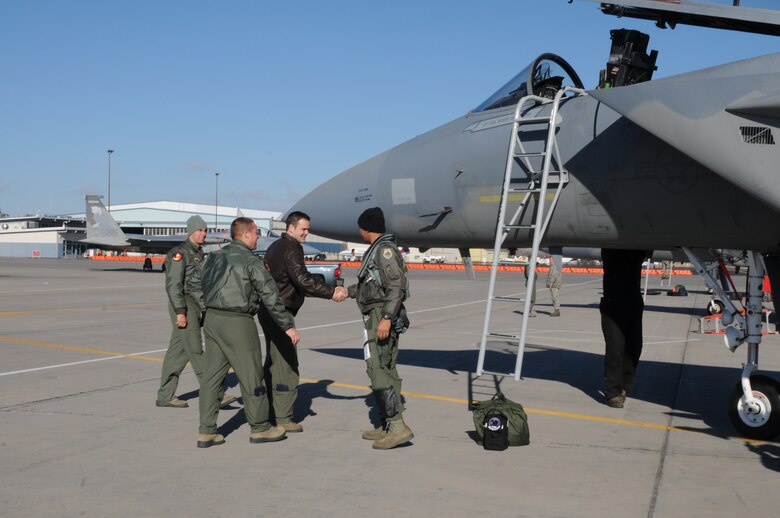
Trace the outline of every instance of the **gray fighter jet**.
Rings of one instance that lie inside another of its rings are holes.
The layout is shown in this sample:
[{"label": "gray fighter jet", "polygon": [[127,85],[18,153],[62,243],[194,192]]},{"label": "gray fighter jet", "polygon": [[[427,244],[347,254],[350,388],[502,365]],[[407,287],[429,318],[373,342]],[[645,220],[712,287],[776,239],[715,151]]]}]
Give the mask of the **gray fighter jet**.
[{"label": "gray fighter jet", "polygon": [[[464,116],[380,154],[336,176],[305,196],[291,210],[305,210],[317,223],[317,234],[339,239],[355,240],[357,216],[368,207],[382,207],[388,227],[402,246],[459,248],[465,256],[469,248],[586,247],[627,250],[685,250],[701,274],[707,274],[695,250],[722,249],[749,250],[752,276],[761,279],[767,269],[777,298],[780,293],[780,106],[780,52],[652,81],[656,52],[647,52],[647,36],[635,31],[612,31],[612,49],[598,89],[585,91],[575,70],[558,55],[542,54],[493,95]],[[765,376],[751,376],[757,365],[761,323],[761,289],[759,280],[750,283],[747,317],[742,317],[729,301],[723,316],[730,350],[748,342],[748,360],[728,407],[733,423],[746,436],[766,438],[780,434],[780,384]],[[686,24],[780,36],[780,11],[678,1],[634,0],[599,5],[603,13],[652,20],[659,26]],[[707,282],[715,291],[721,289],[711,277]]]},{"label": "gray fighter jet", "polygon": [[[86,237],[79,242],[102,249],[122,251],[134,251],[145,253],[165,254],[174,247],[184,242],[188,237],[185,233],[168,236],[156,236],[140,234],[125,233],[110,213],[106,209],[101,200],[99,195],[86,195],[85,199],[86,205]],[[205,243],[206,251],[210,251],[215,246],[220,246],[230,242],[229,232],[212,232],[207,234]],[[255,252],[261,254],[281,236],[270,235],[264,236],[260,235]],[[316,255],[322,251],[305,243],[302,244],[305,255]]]}]

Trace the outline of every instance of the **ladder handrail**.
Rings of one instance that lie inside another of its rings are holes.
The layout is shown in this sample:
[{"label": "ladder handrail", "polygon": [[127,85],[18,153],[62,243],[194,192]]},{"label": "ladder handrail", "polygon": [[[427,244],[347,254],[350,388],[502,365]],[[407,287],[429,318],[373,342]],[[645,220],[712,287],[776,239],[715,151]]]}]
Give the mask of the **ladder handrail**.
[{"label": "ladder handrail", "polygon": [[534,229],[532,251],[529,260],[530,269],[526,289],[526,299],[523,314],[521,330],[514,376],[515,380],[520,379],[526,339],[530,298],[536,279],[536,267],[541,241],[546,231],[559,197],[564,181],[559,182],[553,201],[545,219],[544,212],[548,178],[553,153],[555,153],[558,165],[563,173],[563,168],[555,136],[556,122],[561,101],[568,92],[573,92],[579,95],[584,94],[584,89],[572,87],[565,87],[557,92],[554,98],[550,116],[551,122],[548,127],[547,146],[542,173],[542,183],[537,204],[537,223],[544,218],[541,227]]},{"label": "ladder handrail", "polygon": [[[568,180],[562,164],[554,133],[558,124],[558,108],[563,97],[570,92],[580,95],[584,94],[584,90],[572,87],[565,87],[557,92],[553,100],[534,95],[525,96],[516,104],[505,170],[497,224],[487,301],[476,374],[481,375],[484,371],[484,362],[498,266],[501,247],[509,233],[508,227],[516,223],[527,206],[532,190],[528,191],[509,222],[505,221],[515,159],[519,156],[530,176],[531,186],[537,182],[533,174],[533,169],[525,153],[519,155],[515,152],[518,146],[524,152],[523,144],[519,134],[519,127],[523,124],[548,124],[548,129],[543,156],[543,165],[538,192],[537,211],[532,230],[533,240],[532,255],[529,259],[530,270],[526,290],[525,305],[514,378],[519,381],[526,334],[531,293],[535,282],[535,265],[541,240],[551,219],[553,210],[557,204],[563,186]],[[560,176],[550,209],[544,218],[544,210],[548,181],[553,155],[560,170]],[[523,108],[532,100],[536,105],[553,104],[549,117],[522,117]]]}]

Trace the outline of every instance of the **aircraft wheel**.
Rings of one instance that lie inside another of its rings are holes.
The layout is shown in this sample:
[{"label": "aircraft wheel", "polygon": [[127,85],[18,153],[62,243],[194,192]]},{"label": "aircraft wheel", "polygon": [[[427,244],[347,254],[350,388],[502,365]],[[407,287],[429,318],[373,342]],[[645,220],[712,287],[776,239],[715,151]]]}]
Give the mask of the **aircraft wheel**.
[{"label": "aircraft wheel", "polygon": [[725,304],[721,301],[717,299],[714,299],[709,302],[707,306],[707,310],[710,315],[722,314],[725,308]]},{"label": "aircraft wheel", "polygon": [[161,265],[161,271],[164,272],[166,271],[166,267],[164,261]]},{"label": "aircraft wheel", "polygon": [[729,401],[729,417],[734,427],[743,435],[749,438],[763,440],[771,440],[780,434],[780,385],[774,379],[764,376],[754,376],[750,378],[755,405],[752,409],[746,403],[740,382],[736,384]]}]

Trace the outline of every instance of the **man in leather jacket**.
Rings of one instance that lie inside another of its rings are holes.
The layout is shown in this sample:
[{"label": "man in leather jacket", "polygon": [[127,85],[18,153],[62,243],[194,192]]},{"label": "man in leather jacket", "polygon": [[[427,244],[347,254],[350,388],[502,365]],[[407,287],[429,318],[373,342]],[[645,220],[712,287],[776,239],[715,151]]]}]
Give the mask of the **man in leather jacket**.
[{"label": "man in leather jacket", "polygon": [[358,225],[361,238],[371,245],[363,256],[363,262],[358,274],[358,283],[348,287],[349,298],[357,298],[358,306],[363,316],[366,342],[364,346],[367,369],[375,399],[385,426],[363,432],[362,437],[367,440],[372,440],[374,449],[390,449],[410,441],[414,436],[411,429],[404,422],[402,414],[405,410],[401,396],[401,380],[396,368],[399,335],[407,330],[409,323],[403,303],[409,294],[406,266],[392,234],[386,234],[384,215],[380,207],[374,207],[364,211],[358,219]]},{"label": "man in leather jacket", "polygon": [[[295,211],[289,214],[286,219],[287,231],[267,248],[265,259],[265,264],[275,281],[285,306],[291,317],[295,317],[303,304],[306,296],[329,299],[340,301],[346,299],[346,289],[332,287],[319,277],[313,277],[306,267],[302,245],[308,236],[310,228],[310,217],[302,212]],[[258,317],[264,333],[267,347],[264,367],[266,388],[271,400],[277,426],[284,428],[288,433],[303,432],[302,424],[292,421],[293,411],[299,383],[299,366],[296,348],[288,337],[265,309],[261,307]]]}]

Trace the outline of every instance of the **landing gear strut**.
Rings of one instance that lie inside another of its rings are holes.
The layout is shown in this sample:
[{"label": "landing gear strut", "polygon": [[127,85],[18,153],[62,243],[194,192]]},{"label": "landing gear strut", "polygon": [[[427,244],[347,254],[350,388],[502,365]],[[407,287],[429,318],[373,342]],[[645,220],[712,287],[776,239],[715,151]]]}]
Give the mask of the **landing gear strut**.
[{"label": "landing gear strut", "polygon": [[741,315],[730,299],[689,248],[683,248],[697,271],[724,305],[722,321],[727,328],[724,337],[727,348],[733,352],[742,344],[747,342],[747,360],[743,365],[741,380],[735,387],[729,400],[728,414],[733,425],[739,432],[749,438],[767,440],[775,437],[780,434],[780,383],[766,376],[751,376],[758,369],[758,351],[762,337],[763,283],[765,269],[762,257],[757,253],[748,251],[748,294],[745,315]]}]

